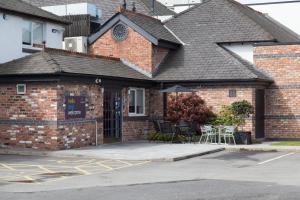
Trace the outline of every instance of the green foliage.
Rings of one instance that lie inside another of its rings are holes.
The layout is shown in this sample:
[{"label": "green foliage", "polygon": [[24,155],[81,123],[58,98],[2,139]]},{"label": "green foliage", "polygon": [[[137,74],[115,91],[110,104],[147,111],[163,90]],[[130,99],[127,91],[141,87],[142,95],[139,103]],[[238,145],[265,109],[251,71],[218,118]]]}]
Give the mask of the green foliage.
[{"label": "green foliage", "polygon": [[243,117],[245,118],[251,116],[249,115],[253,113],[253,107],[248,101],[245,100],[241,101],[235,102],[231,104],[231,109],[234,115]]},{"label": "green foliage", "polygon": [[212,124],[217,125],[235,126],[239,126],[244,124],[247,117],[249,117],[253,112],[253,107],[248,101],[244,100],[242,101],[232,103],[230,106],[223,106],[221,111],[215,118],[211,120]]},{"label": "green foliage", "polygon": [[212,120],[212,124],[215,125],[221,125],[232,126],[237,125],[241,123],[241,119],[235,115],[234,114],[230,106],[223,106],[222,109],[218,115]]}]

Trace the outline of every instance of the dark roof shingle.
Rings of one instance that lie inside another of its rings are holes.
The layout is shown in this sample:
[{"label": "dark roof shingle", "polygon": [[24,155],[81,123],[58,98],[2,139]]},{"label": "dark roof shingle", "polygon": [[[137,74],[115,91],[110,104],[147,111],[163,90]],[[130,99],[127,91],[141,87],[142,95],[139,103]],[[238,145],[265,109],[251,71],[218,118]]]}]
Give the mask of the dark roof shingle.
[{"label": "dark roof shingle", "polygon": [[92,75],[102,76],[107,77],[114,77],[132,79],[144,80],[148,80],[149,78],[124,64],[118,59],[103,58],[93,57],[85,55],[58,50],[59,51],[53,50],[49,51],[44,51],[22,58],[6,63],[0,65],[0,76],[19,75],[40,75],[64,73],[65,74]]},{"label": "dark roof shingle", "polygon": [[220,46],[222,43],[243,42],[256,42],[275,41],[294,42],[299,40],[296,34],[292,34],[288,32],[281,26],[272,22],[261,14],[251,9],[249,9],[232,0],[208,0],[203,3],[195,6],[187,11],[174,16],[174,18],[164,23],[184,44],[180,50],[171,52],[170,54],[160,66],[155,78],[157,80],[189,81],[192,80],[210,81],[223,80],[262,80],[271,81],[269,77],[261,72],[252,65],[241,58],[230,53]]},{"label": "dark roof shingle", "polygon": [[66,20],[58,16],[39,8],[21,0],[0,0],[0,10],[4,10],[21,14],[29,16],[36,17],[48,20],[59,23],[65,24],[69,24],[70,23]]}]

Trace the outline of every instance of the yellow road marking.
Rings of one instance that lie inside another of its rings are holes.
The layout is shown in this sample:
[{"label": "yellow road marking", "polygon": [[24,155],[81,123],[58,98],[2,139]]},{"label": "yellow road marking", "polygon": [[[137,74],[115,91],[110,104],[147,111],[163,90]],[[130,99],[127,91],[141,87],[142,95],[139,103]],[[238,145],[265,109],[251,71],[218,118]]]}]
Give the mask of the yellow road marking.
[{"label": "yellow road marking", "polygon": [[50,170],[43,166],[38,165],[38,169],[39,168],[45,171],[50,173],[54,173],[54,171]]},{"label": "yellow road marking", "polygon": [[88,171],[84,170],[79,167],[75,167],[73,168],[81,172],[86,175],[90,175],[90,173]]},{"label": "yellow road marking", "polygon": [[111,167],[106,165],[101,162],[97,162],[96,164],[110,170],[114,170],[115,169]]},{"label": "yellow road marking", "polygon": [[133,166],[133,164],[125,161],[119,160],[115,160],[121,163],[125,164],[129,166]]},{"label": "yellow road marking", "polygon": [[1,166],[7,169],[11,170],[15,170],[15,169],[5,164],[1,163],[0,164]]},{"label": "yellow road marking", "polygon": [[24,176],[25,179],[32,181],[36,180],[34,179],[29,176]]}]

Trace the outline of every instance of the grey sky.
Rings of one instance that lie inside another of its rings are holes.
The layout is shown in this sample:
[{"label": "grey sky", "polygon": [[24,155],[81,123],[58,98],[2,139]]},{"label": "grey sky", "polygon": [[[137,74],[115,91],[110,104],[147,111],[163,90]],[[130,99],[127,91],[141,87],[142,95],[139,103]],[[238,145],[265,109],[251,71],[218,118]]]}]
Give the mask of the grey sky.
[{"label": "grey sky", "polygon": [[288,1],[292,1],[290,0],[239,0],[239,2],[244,3],[254,3],[269,2],[279,2]]}]

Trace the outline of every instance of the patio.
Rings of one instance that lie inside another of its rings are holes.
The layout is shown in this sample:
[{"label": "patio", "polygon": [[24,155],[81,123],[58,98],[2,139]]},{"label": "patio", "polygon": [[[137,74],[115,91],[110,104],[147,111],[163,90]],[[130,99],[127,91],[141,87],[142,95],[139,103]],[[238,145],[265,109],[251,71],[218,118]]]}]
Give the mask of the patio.
[{"label": "patio", "polygon": [[137,141],[125,143],[107,144],[95,147],[88,147],[77,149],[59,151],[49,152],[49,155],[54,156],[74,156],[91,157],[100,159],[123,160],[136,160],[143,161],[141,160],[158,161],[176,161],[190,158],[224,150],[225,148],[222,146],[217,145],[199,144],[180,144],[158,143],[150,143],[146,141]]}]

